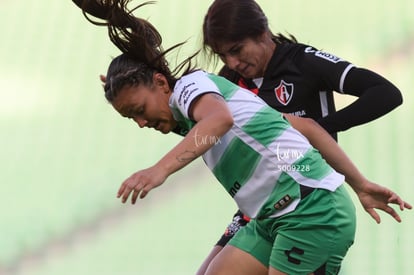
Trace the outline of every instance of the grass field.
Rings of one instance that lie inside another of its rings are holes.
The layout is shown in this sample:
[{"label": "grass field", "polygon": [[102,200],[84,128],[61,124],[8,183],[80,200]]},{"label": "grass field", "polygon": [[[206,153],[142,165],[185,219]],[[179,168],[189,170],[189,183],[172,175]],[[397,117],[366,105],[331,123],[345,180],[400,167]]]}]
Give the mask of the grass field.
[{"label": "grass field", "polygon": [[[104,99],[98,76],[105,71],[110,60],[119,53],[107,39],[106,30],[89,24],[71,1],[0,0],[0,23],[3,27],[0,48],[0,125],[1,129],[0,240],[0,275],[86,274],[90,275],[169,274],[193,274],[229,221],[236,207],[199,160],[173,177],[162,187],[152,192],[148,198],[134,206],[123,205],[114,197],[121,181],[137,170],[152,164],[180,139],[174,136],[163,136],[148,130],[142,130],[116,114]],[[291,32],[301,41],[332,52],[360,66],[375,70],[395,83],[403,92],[404,104],[389,115],[367,125],[340,134],[340,144],[368,177],[395,190],[410,202],[414,203],[411,155],[414,151],[414,130],[411,125],[414,117],[414,96],[411,90],[414,85],[414,18],[411,14],[411,1],[328,1],[263,1],[258,1],[267,13],[273,32]],[[356,200],[359,220],[356,241],[345,261],[341,274],[411,275],[414,265],[412,258],[414,212],[402,212],[403,223],[398,224],[382,213],[383,222],[378,226],[361,208]],[[199,44],[202,19],[210,1],[160,0],[157,4],[143,8],[138,14],[150,19],[164,36],[165,47],[189,39],[177,57],[171,56],[172,63],[193,52]],[[339,106],[349,103],[353,98],[338,97]]]}]

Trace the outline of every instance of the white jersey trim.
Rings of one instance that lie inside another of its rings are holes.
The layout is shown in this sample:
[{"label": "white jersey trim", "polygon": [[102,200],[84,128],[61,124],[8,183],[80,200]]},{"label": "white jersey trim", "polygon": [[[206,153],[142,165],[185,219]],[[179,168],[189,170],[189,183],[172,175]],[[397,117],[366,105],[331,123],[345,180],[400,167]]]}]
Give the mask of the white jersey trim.
[{"label": "white jersey trim", "polygon": [[327,100],[327,92],[325,91],[320,91],[319,94],[320,94],[319,98],[320,98],[321,111],[322,117],[326,117],[329,113],[328,105]]},{"label": "white jersey trim", "polygon": [[263,83],[264,78],[262,77],[253,79],[252,80],[255,84],[257,87],[258,88],[260,89]]},{"label": "white jersey trim", "polygon": [[340,80],[340,86],[339,84],[340,91],[338,92],[343,93],[344,93],[344,92],[343,88],[346,76],[350,70],[354,67],[356,67],[352,64],[349,64],[342,74]]}]

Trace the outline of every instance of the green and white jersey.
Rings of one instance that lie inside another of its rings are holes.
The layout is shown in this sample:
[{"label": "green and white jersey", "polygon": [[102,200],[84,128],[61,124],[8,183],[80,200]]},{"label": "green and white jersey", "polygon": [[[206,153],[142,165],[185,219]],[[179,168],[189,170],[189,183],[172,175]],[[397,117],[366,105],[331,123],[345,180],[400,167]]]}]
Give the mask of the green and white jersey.
[{"label": "green and white jersey", "polygon": [[277,217],[294,210],[300,200],[300,185],[316,188],[321,188],[333,191],[344,182],[344,177],[332,169],[321,156],[317,150],[312,147],[304,136],[290,126],[280,113],[270,107],[261,99],[249,91],[240,87],[221,77],[201,71],[197,71],[184,76],[177,81],[169,103],[175,118],[181,127],[191,129],[196,123],[189,118],[188,112],[192,102],[200,95],[208,93],[216,93],[222,95],[226,101],[233,115],[234,123],[233,127],[223,137],[200,137],[196,133],[194,137],[197,143],[214,142],[214,146],[202,156],[204,161],[227,191],[234,199],[242,212],[252,218]]}]

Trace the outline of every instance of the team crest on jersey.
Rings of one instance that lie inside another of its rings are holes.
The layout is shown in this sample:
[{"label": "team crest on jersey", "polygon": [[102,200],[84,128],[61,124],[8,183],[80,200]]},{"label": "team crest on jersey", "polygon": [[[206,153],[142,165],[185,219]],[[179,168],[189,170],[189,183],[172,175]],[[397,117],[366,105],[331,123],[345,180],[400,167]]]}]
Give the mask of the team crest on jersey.
[{"label": "team crest on jersey", "polygon": [[274,89],[275,95],[278,101],[282,104],[286,106],[291,100],[293,96],[294,89],[294,85],[290,83],[287,83],[283,80],[281,80],[280,84]]}]

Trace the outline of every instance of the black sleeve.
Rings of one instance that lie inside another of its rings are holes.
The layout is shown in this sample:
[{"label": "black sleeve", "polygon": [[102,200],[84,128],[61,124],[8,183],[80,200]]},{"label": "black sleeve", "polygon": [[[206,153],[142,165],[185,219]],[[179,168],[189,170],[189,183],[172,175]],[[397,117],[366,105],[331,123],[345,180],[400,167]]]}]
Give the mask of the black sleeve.
[{"label": "black sleeve", "polygon": [[101,1],[97,0],[72,0],[78,7],[82,9],[87,13],[95,17],[102,19],[107,19],[108,17],[109,11],[108,7],[104,5]]},{"label": "black sleeve", "polygon": [[398,106],[402,104],[402,96],[400,91],[392,83],[381,76],[369,70],[353,67],[346,76],[343,85],[343,93],[353,95],[359,97],[353,103],[334,113],[318,120],[319,124],[329,132],[333,132],[344,131],[352,127],[360,125],[374,120],[386,114]]}]

